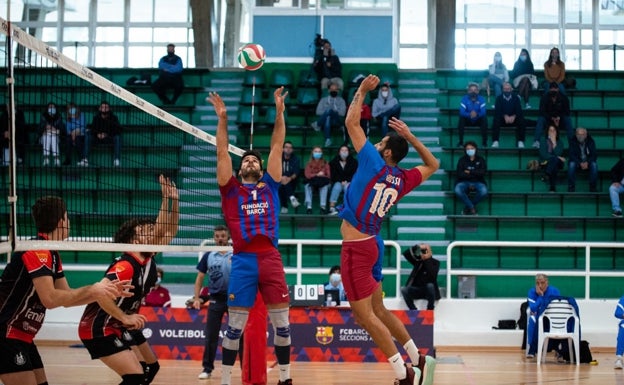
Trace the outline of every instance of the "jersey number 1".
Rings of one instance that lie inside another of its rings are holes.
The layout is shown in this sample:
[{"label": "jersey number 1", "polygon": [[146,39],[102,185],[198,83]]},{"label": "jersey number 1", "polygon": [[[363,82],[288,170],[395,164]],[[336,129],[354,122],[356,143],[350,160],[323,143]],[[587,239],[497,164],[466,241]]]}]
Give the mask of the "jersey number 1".
[{"label": "jersey number 1", "polygon": [[398,192],[395,188],[389,187],[383,183],[376,183],[373,188],[375,191],[375,195],[372,201],[370,206],[369,213],[374,214],[378,216],[383,218],[392,206],[396,200],[398,196]]}]

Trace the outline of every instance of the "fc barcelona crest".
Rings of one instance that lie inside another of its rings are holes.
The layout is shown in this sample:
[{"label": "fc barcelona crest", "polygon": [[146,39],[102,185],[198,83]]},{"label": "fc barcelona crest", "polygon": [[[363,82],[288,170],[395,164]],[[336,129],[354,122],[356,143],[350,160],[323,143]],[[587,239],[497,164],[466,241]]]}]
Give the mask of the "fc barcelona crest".
[{"label": "fc barcelona crest", "polygon": [[317,342],[323,345],[326,345],[331,343],[332,342],[334,337],[333,332],[333,327],[331,326],[317,326],[316,329],[316,338]]}]

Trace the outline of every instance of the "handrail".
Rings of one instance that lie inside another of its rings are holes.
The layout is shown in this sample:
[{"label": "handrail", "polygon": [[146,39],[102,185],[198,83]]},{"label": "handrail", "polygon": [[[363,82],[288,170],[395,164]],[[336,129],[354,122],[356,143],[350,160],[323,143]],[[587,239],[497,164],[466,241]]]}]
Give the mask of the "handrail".
[{"label": "handrail", "polygon": [[452,252],[455,247],[515,247],[524,248],[528,247],[553,248],[585,248],[585,266],[583,270],[568,270],[564,271],[554,270],[541,270],[539,271],[550,276],[564,276],[585,277],[585,299],[590,299],[590,282],[592,277],[624,277],[624,271],[620,272],[596,271],[591,271],[591,248],[624,248],[624,243],[600,242],[530,242],[508,241],[454,241],[449,244],[447,248],[446,289],[446,298],[451,300],[451,282],[452,276],[463,275],[498,276],[534,276],[536,272],[533,270],[503,270],[481,269],[452,269]]}]

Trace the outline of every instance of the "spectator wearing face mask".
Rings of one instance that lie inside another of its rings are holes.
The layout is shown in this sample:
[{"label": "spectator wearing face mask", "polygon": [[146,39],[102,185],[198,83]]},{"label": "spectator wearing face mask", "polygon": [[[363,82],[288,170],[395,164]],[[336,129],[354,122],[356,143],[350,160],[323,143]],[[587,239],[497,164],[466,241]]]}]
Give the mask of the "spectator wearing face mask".
[{"label": "spectator wearing face mask", "polygon": [[316,113],[319,117],[316,122],[312,122],[311,126],[316,131],[320,131],[322,128],[325,139],[324,147],[328,147],[332,145],[331,134],[331,128],[342,126],[346,111],[346,102],[339,94],[339,87],[335,82],[330,82],[328,87],[329,95],[320,99],[317,105]]},{"label": "spectator wearing face mask", "polygon": [[78,163],[79,166],[88,167],[89,164],[88,159],[92,145],[97,144],[113,144],[114,157],[113,166],[120,167],[121,139],[121,135],[122,127],[116,115],[112,111],[109,102],[101,102],[96,115],[94,115],[91,125],[87,127],[87,131],[85,137],[84,156],[83,160]]},{"label": "spectator wearing face mask", "polygon": [[340,266],[336,265],[330,268],[329,275],[329,281],[325,285],[325,290],[339,290],[339,296],[341,301],[347,301],[346,296],[341,278],[341,271]]},{"label": "spectator wearing face mask", "polygon": [[476,126],[480,127],[483,147],[487,147],[487,132],[486,103],[483,97],[479,95],[479,88],[478,83],[470,82],[467,88],[467,94],[462,99],[460,103],[459,113],[458,132],[459,138],[458,147],[464,147],[464,131],[466,126]]},{"label": "spectator wearing face mask", "polygon": [[524,148],[525,132],[525,123],[520,98],[512,92],[512,86],[508,81],[503,84],[503,93],[496,98],[495,105],[495,113],[492,126],[492,147],[495,148],[499,147],[500,130],[501,126],[507,127],[514,126],[516,129],[516,143],[518,148]]},{"label": "spectator wearing face mask", "polygon": [[66,154],[66,158],[63,164],[68,165],[72,164],[72,160],[74,149],[78,151],[80,160],[84,158],[84,138],[86,130],[86,121],[85,116],[77,105],[73,103],[69,103],[67,106],[66,133],[67,133],[65,150]]},{"label": "spectator wearing face mask", "polygon": [[578,127],[575,132],[575,136],[570,140],[568,154],[568,192],[575,192],[576,176],[577,169],[589,171],[589,188],[590,192],[597,192],[597,180],[598,176],[597,163],[597,154],[596,145],[593,139],[587,132],[586,128]]},{"label": "spectator wearing face mask", "polygon": [[300,170],[300,162],[298,158],[294,153],[293,145],[291,141],[285,141],[283,146],[282,159],[282,175],[279,188],[279,194],[281,209],[280,214],[288,214],[288,204],[289,200],[294,210],[300,205],[298,199],[294,195]]},{"label": "spectator wearing face mask", "polygon": [[143,299],[143,305],[153,307],[169,307],[171,304],[171,299],[170,295],[169,290],[161,285],[164,272],[162,268],[158,267],[157,269],[157,279],[154,287]]},{"label": "spectator wearing face mask", "polygon": [[486,197],[488,192],[485,180],[485,174],[487,171],[487,165],[485,159],[477,154],[477,146],[475,142],[469,141],[464,145],[465,155],[458,159],[456,174],[455,194],[464,204],[463,215],[477,215],[476,205]]},{"label": "spectator wearing face mask", "polygon": [[380,121],[381,132],[381,136],[385,137],[388,131],[388,120],[393,117],[400,119],[401,107],[396,97],[393,96],[392,90],[387,83],[382,85],[377,97],[373,102],[372,109],[372,116]]},{"label": "spectator wearing face mask", "polygon": [[427,310],[434,310],[435,305],[435,301],[441,298],[439,287],[437,281],[440,263],[437,259],[433,258],[432,250],[430,245],[425,243],[421,243],[413,246],[403,252],[404,257],[413,267],[405,286],[401,287],[401,294],[406,304],[410,310],[417,310],[413,300],[420,299],[427,299]]},{"label": "spectator wearing face mask", "polygon": [[54,103],[48,103],[46,109],[42,114],[40,122],[41,143],[43,147],[43,165],[46,166],[50,165],[52,157],[55,166],[61,166],[59,148],[60,140],[60,136],[65,134],[65,124],[59,111]]},{"label": "spectator wearing face mask", "polygon": [[358,164],[357,160],[351,155],[348,145],[344,145],[339,148],[338,154],[330,161],[330,170],[332,187],[331,189],[329,203],[329,215],[335,215],[339,213],[336,208],[336,204],[341,193],[345,192],[357,170]]},{"label": "spectator wearing face mask", "polygon": [[327,88],[330,83],[335,83],[341,91],[343,89],[342,70],[341,61],[333,48],[329,40],[325,39],[322,42],[322,54],[317,57],[314,63],[314,68],[317,74],[318,79],[320,79],[321,90]]},{"label": "spectator wearing face mask", "polygon": [[533,147],[540,149],[540,141],[544,133],[544,128],[553,125],[558,131],[564,129],[567,135],[568,141],[572,139],[574,133],[570,116],[570,105],[568,97],[561,93],[558,84],[554,82],[550,84],[548,93],[542,96],[540,102],[539,115],[536,124]]},{"label": "spectator wearing face mask", "polygon": [[531,89],[537,89],[538,83],[535,75],[534,64],[533,64],[529,53],[527,49],[522,49],[517,61],[515,63],[510,75],[513,79],[513,85],[518,89],[518,93],[523,99],[526,109],[530,109],[529,98]]},{"label": "spectator wearing face mask", "polygon": [[509,81],[509,76],[508,71],[506,67],[502,62],[502,56],[500,52],[495,52],[493,59],[493,63],[489,65],[489,71],[488,82],[491,90],[493,87],[495,94],[495,98],[502,94],[502,84]]},{"label": "spectator wearing face mask", "polygon": [[306,212],[308,214],[312,214],[312,198],[313,190],[319,190],[320,210],[320,214],[327,214],[327,198],[329,186],[331,180],[330,167],[329,163],[323,159],[323,149],[319,146],[315,146],[311,152],[311,156],[303,171],[306,179],[304,184]]}]

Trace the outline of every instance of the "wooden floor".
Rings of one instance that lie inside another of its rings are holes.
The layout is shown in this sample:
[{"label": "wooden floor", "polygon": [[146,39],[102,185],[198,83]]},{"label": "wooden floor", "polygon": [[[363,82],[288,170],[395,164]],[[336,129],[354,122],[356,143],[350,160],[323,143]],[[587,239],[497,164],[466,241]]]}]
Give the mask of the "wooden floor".
[{"label": "wooden floor", "polygon": [[[567,385],[624,385],[624,370],[613,370],[614,352],[592,352],[594,359],[598,361],[597,365],[581,364],[580,366],[556,363],[553,356],[549,356],[547,362],[539,366],[533,361],[525,360],[521,351],[501,350],[465,349],[459,350],[439,349],[437,353],[438,364],[435,373],[434,385],[515,385],[528,384],[535,385],[544,384]],[[39,349],[44,361],[49,383],[56,385],[84,385],[119,384],[120,378],[99,361],[92,361],[84,348],[39,345]],[[328,385],[359,384],[392,385],[394,376],[388,364],[380,363],[342,363],[294,362],[291,369],[294,385]],[[218,366],[210,380],[198,380],[197,376],[201,370],[201,363],[197,361],[181,361],[161,360],[161,369],[154,381],[153,385],[191,384],[206,385],[220,385],[220,376]],[[269,368],[268,385],[274,385],[278,381],[278,370]],[[237,366],[233,375],[233,385],[240,385],[240,371]]]}]

